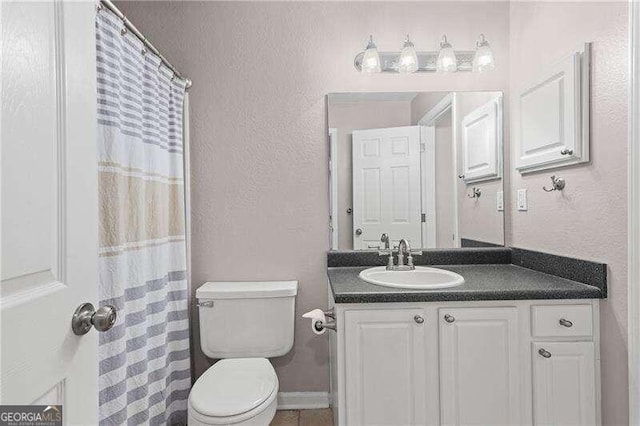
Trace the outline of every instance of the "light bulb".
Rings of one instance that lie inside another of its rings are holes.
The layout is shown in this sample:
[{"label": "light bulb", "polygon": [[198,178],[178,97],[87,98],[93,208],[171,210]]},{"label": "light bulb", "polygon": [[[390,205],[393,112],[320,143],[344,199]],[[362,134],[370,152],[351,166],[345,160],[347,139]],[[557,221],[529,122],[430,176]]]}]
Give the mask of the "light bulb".
[{"label": "light bulb", "polygon": [[493,54],[488,42],[486,40],[484,34],[480,34],[480,38],[476,44],[476,50],[474,58],[473,65],[474,71],[481,72],[495,69],[495,64]]},{"label": "light bulb", "polygon": [[418,59],[416,51],[413,43],[409,39],[409,35],[407,35],[405,39],[398,63],[398,71],[401,73],[411,73],[415,72],[418,68]]},{"label": "light bulb", "polygon": [[442,43],[441,41],[440,45],[440,49],[438,57],[436,62],[436,66],[437,72],[444,73],[452,73],[457,71],[457,60],[453,49],[451,44],[447,40],[446,35],[443,35]]},{"label": "light bulb", "polygon": [[361,72],[366,73],[377,73],[381,72],[380,56],[379,55],[375,44],[373,43],[372,36],[370,36],[369,42],[366,48],[362,61]]}]

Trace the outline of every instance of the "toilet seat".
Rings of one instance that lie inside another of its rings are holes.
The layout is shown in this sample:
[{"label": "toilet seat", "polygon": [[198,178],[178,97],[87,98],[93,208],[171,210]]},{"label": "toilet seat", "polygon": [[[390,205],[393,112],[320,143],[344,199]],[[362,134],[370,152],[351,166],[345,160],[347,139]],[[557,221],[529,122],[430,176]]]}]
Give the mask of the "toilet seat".
[{"label": "toilet seat", "polygon": [[268,424],[272,417],[277,404],[278,379],[272,366],[266,358],[239,358],[220,360],[206,371],[195,383],[189,395],[189,411],[190,423],[211,424],[235,424],[257,419],[264,413],[265,420],[255,424]]}]

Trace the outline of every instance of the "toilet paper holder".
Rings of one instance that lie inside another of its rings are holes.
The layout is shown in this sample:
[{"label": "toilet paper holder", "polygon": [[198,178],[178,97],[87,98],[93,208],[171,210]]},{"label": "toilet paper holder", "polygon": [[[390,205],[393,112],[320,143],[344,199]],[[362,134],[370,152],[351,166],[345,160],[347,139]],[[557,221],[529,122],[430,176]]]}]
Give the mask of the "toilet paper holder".
[{"label": "toilet paper holder", "polygon": [[337,326],[335,316],[335,311],[333,308],[328,310],[315,309],[306,313],[301,316],[304,318],[308,318],[312,320],[312,327],[313,331],[317,334],[323,334],[327,329],[337,331]]},{"label": "toilet paper holder", "polygon": [[321,331],[324,329],[329,329],[337,332],[337,324],[335,318],[335,313],[333,308],[328,310],[323,311],[325,317],[333,319],[330,321],[325,322],[319,321],[315,322],[313,326],[317,331]]},{"label": "toilet paper holder", "polygon": [[324,329],[329,329],[335,331],[337,331],[337,325],[335,320],[331,321],[324,323],[321,321],[317,321],[313,323],[314,328],[318,331],[322,331]]}]

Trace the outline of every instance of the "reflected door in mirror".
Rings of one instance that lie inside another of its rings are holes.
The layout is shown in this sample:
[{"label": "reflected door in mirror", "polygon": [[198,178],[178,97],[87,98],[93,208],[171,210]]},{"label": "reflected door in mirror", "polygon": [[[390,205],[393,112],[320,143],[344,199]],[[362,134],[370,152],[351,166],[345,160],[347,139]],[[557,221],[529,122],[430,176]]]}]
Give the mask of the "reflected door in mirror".
[{"label": "reflected door in mirror", "polygon": [[354,249],[367,249],[380,247],[380,235],[386,232],[394,243],[405,237],[413,247],[422,247],[421,234],[420,147],[420,126],[405,126],[392,128],[357,130],[353,130],[353,217]]}]

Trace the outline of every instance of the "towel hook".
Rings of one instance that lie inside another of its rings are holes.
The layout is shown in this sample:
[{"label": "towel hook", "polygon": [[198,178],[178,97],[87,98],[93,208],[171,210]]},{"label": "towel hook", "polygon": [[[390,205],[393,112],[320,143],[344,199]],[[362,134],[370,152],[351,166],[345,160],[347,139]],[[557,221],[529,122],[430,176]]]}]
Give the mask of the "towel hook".
[{"label": "towel hook", "polygon": [[482,193],[480,189],[476,187],[473,187],[472,190],[473,195],[471,195],[467,194],[468,197],[474,199],[474,198],[476,199],[481,197]]},{"label": "towel hook", "polygon": [[560,177],[556,177],[554,174],[551,178],[552,184],[552,188],[550,189],[546,188],[546,186],[543,186],[543,190],[547,192],[560,191],[562,191],[565,187],[566,183],[564,179]]}]

